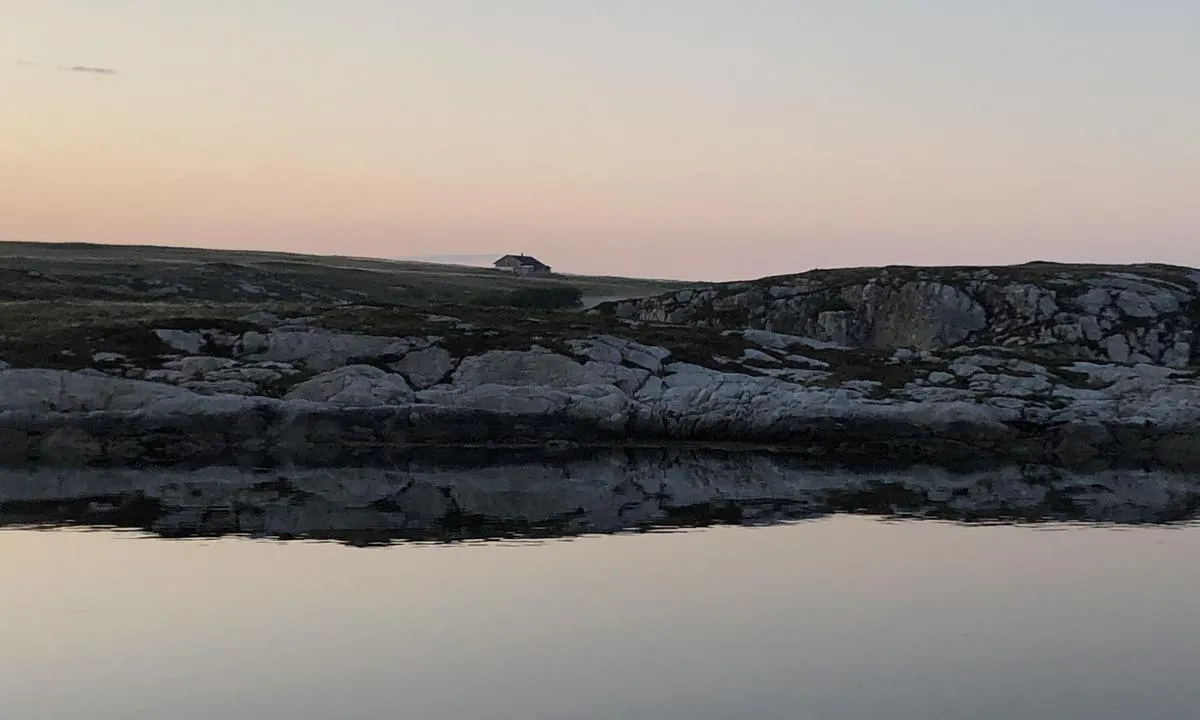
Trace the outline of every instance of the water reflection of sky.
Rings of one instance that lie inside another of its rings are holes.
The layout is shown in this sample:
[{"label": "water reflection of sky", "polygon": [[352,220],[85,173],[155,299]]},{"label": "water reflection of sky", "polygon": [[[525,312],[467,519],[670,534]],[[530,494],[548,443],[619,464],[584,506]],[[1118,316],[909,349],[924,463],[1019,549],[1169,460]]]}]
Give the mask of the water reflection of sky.
[{"label": "water reflection of sky", "polygon": [[242,540],[160,541],[115,532],[0,532],[4,580],[0,589],[0,691],[7,719],[256,718],[404,718],[548,720],[627,717],[676,719],[775,718],[1186,718],[1200,706],[1194,675],[1200,664],[1200,616],[1195,611],[1200,581],[1200,530],[1068,528],[1055,532],[841,517],[795,525],[585,538],[562,542],[357,549],[336,544],[259,542]]}]

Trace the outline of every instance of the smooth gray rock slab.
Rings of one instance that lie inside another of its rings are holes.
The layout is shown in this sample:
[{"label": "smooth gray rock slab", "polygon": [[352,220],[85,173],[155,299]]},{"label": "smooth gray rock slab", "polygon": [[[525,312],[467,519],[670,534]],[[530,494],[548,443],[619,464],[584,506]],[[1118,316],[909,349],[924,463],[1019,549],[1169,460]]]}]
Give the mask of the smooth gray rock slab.
[{"label": "smooth gray rock slab", "polygon": [[169,347],[180,352],[192,355],[198,355],[207,342],[205,335],[198,331],[186,331],[175,329],[156,329],[155,333],[160,340]]},{"label": "smooth gray rock slab", "polygon": [[164,384],[74,372],[45,369],[0,369],[0,410],[40,413],[75,413],[95,411],[131,411],[143,409],[161,401],[194,398],[195,394],[184,389]]},{"label": "smooth gray rock slab", "polygon": [[352,365],[325,372],[293,387],[285,396],[285,400],[301,400],[339,405],[361,407],[404,404],[412,402],[414,395],[403,376],[395,373],[389,373],[373,366],[361,365]]},{"label": "smooth gray rock slab", "polygon": [[452,375],[452,385],[461,388],[471,388],[485,385],[508,386],[535,386],[557,388],[573,387],[588,384],[589,379],[585,366],[571,358],[546,351],[517,351],[497,350],[463,359]]},{"label": "smooth gray rock slab", "polygon": [[241,339],[242,351],[249,360],[282,362],[301,365],[313,371],[323,372],[368,358],[391,356],[399,357],[408,353],[416,343],[409,339],[336,332],[313,327],[299,326],[279,328],[266,334],[244,334]]},{"label": "smooth gray rock slab", "polygon": [[432,347],[413,351],[407,354],[399,361],[388,366],[393,370],[405,376],[413,387],[418,390],[426,389],[440,382],[454,369],[456,364],[454,359],[449,352],[440,347]]}]

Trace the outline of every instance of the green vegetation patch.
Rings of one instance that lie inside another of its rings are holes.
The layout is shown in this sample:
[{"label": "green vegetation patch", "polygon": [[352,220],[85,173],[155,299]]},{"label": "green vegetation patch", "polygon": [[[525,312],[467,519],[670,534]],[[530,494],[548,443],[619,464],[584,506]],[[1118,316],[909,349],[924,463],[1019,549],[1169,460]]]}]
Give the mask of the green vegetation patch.
[{"label": "green vegetation patch", "polygon": [[18,367],[36,367],[77,370],[93,366],[92,356],[98,352],[120,353],[146,368],[160,366],[163,355],[175,352],[161,341],[154,332],[156,328],[238,330],[254,327],[237,319],[261,307],[236,305],[206,305],[100,302],[0,302],[0,358]]},{"label": "green vegetation patch", "polygon": [[560,284],[546,284],[519,288],[502,292],[490,293],[473,298],[473,303],[484,306],[495,306],[542,310],[574,309],[582,306],[582,292],[579,288]]}]

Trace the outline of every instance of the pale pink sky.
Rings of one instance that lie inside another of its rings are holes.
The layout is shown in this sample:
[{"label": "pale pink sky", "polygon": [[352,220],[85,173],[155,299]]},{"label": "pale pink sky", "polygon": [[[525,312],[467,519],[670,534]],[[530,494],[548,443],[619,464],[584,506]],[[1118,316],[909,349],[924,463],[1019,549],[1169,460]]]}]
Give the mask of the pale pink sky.
[{"label": "pale pink sky", "polygon": [[[793,0],[605,0],[396,0],[243,0],[196,5],[172,0],[0,0],[0,239],[172,244],[394,257],[527,251],[566,271],[723,280],[838,265],[1024,262],[1029,259],[1200,263],[1200,53],[1194,41],[1200,8],[1187,3],[1026,0],[968,8],[957,2]],[[112,68],[114,76],[59,70],[58,65]]]}]

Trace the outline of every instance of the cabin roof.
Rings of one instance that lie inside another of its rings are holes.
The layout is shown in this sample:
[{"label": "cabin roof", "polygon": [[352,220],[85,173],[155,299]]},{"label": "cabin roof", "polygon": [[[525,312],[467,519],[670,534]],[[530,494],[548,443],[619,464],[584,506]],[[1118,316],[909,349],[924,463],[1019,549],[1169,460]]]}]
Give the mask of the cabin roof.
[{"label": "cabin roof", "polygon": [[537,268],[549,268],[549,266],[533,257],[526,255],[514,255],[510,254],[502,257],[494,263],[498,265],[502,263],[509,264],[509,261],[515,261],[516,264],[524,267]]}]

